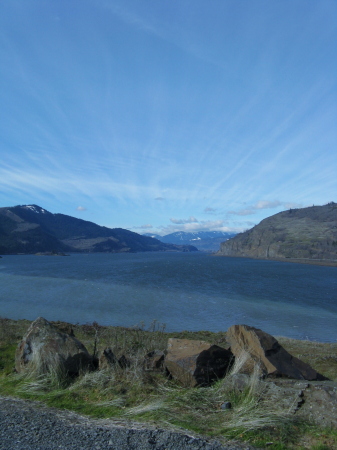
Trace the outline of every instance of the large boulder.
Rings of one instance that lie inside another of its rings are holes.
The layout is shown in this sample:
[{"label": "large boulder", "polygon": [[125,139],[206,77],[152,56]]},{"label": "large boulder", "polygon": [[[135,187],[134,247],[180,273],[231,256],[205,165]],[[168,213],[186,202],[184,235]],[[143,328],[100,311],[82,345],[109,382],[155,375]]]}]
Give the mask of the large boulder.
[{"label": "large boulder", "polygon": [[15,359],[15,365],[16,371],[20,373],[28,368],[38,374],[48,373],[53,370],[61,370],[71,376],[78,375],[80,371],[94,368],[95,362],[83,344],[73,336],[63,332],[58,328],[40,316],[32,323],[23,339],[17,347]]},{"label": "large boulder", "polygon": [[204,386],[208,385],[214,381],[223,377],[228,370],[234,357],[230,351],[216,345],[212,345],[204,341],[170,338],[168,341],[167,353],[165,359],[165,366],[173,378],[178,379],[184,386],[195,386],[199,385]]},{"label": "large boulder", "polygon": [[243,360],[241,371],[248,373],[253,372],[254,366],[258,365],[263,376],[279,376],[302,380],[326,380],[327,378],[320,374],[309,365],[288,353],[278,342],[274,337],[259,329],[246,325],[234,325],[228,329],[226,338],[230,345],[232,353],[235,355],[236,361]]}]

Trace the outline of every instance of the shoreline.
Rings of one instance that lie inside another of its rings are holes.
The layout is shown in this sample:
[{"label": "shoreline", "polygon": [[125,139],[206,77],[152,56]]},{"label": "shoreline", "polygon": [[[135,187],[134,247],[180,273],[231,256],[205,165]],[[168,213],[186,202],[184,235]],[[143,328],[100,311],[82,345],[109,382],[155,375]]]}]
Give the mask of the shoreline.
[{"label": "shoreline", "polygon": [[218,252],[213,254],[213,256],[231,258],[244,258],[248,259],[266,261],[270,261],[290,263],[305,264],[321,266],[332,267],[337,267],[337,260],[312,259],[298,258],[276,258],[278,257],[270,258],[266,258],[249,256],[245,256],[225,255]]},{"label": "shoreline", "polygon": [[[250,256],[246,255],[227,255],[221,254],[218,250],[217,252],[211,251],[197,251],[201,253],[207,254],[211,256],[231,258],[242,258],[256,260],[266,261],[270,261],[290,263],[305,264],[330,267],[337,267],[337,259],[333,260],[301,258],[291,258],[271,257],[267,258]],[[32,256],[30,255],[39,256],[71,256],[71,254],[56,253],[44,252],[38,253],[22,253],[4,254],[0,255],[0,259],[4,256]],[[76,252],[75,255],[80,254],[84,255],[101,253],[105,254],[110,252]],[[160,251],[158,253],[178,253],[180,252]],[[131,252],[134,253],[155,253],[153,252]],[[119,253],[123,255],[123,252],[117,252],[113,254]],[[185,254],[191,252],[187,252],[181,251]]]},{"label": "shoreline", "polygon": [[[164,329],[159,328],[151,329],[151,323],[149,328],[141,328],[136,326],[112,325],[100,324],[95,321],[88,323],[89,322],[81,323],[73,323],[61,320],[55,320],[48,318],[47,320],[53,324],[60,324],[68,326],[75,330],[80,330],[83,328],[97,326],[100,330],[109,329],[118,329],[123,330],[126,332],[140,331],[148,333],[159,333],[168,337],[175,337],[183,339],[197,339],[206,340],[217,337],[223,341],[225,338],[227,330],[218,331],[200,330],[189,330],[167,331]],[[296,343],[324,345],[333,345],[337,344],[337,339],[329,341],[312,340],[306,339],[301,339],[278,334],[272,334],[279,341],[286,341]],[[14,325],[29,327],[32,322],[37,319],[25,319],[27,318],[16,319],[0,316],[0,329],[6,323],[7,325],[11,323]]]},{"label": "shoreline", "polygon": [[[271,258],[266,259],[269,260],[282,262],[297,263],[302,264],[306,264],[322,266],[333,267],[337,267],[337,260],[316,260],[300,258]],[[261,258],[257,258],[255,259],[259,259]]]}]

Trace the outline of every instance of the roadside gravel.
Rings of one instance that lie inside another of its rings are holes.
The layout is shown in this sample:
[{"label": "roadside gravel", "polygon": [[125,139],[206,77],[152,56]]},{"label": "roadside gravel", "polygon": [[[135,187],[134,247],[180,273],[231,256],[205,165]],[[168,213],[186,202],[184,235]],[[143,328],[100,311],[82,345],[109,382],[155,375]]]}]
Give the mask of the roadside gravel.
[{"label": "roadside gravel", "polygon": [[95,419],[87,417],[68,411],[48,407],[39,402],[30,401],[0,396],[0,449],[13,450],[52,450],[56,449],[111,450],[219,450],[254,450],[254,447],[238,442],[229,442],[225,444],[181,432],[161,429],[138,423],[117,420]]}]

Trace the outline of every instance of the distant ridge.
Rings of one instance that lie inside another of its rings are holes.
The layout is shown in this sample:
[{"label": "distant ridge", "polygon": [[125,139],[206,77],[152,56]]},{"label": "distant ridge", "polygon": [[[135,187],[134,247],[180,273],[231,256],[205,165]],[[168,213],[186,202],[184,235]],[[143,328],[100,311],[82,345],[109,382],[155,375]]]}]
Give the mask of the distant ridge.
[{"label": "distant ridge", "polygon": [[258,225],[247,231],[239,234],[227,241],[222,243],[217,254],[224,256],[249,257],[265,259],[300,259],[314,261],[337,261],[337,204],[332,202],[323,206],[315,206],[299,209],[292,209],[278,213],[261,221]]},{"label": "distant ridge", "polygon": [[204,231],[186,232],[180,231],[161,236],[148,233],[143,235],[154,237],[165,243],[169,243],[182,245],[191,245],[196,246],[198,250],[203,251],[210,252],[214,252],[218,250],[221,243],[225,240],[231,238],[237,234],[231,232],[213,231]]},{"label": "distant ridge", "polygon": [[109,253],[156,251],[197,251],[196,247],[189,245],[177,245],[163,243],[156,239],[138,234],[121,228],[110,229],[91,222],[60,214],[53,214],[37,205],[22,205],[20,206],[0,208],[0,254],[60,253],[65,252],[111,252]]}]

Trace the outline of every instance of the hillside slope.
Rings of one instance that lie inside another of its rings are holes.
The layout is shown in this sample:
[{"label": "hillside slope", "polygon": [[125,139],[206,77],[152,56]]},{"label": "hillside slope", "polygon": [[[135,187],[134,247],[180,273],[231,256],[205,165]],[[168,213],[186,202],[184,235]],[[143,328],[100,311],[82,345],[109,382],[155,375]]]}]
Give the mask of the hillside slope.
[{"label": "hillside slope", "polygon": [[221,244],[218,255],[260,258],[264,259],[275,258],[281,258],[321,260],[337,260],[337,204],[332,202],[323,206],[316,206],[299,209],[291,209],[274,215],[263,220],[257,225],[248,231],[241,233]]},{"label": "hillside slope", "polygon": [[48,252],[128,252],[157,251],[198,251],[194,246],[165,244],[156,239],[140,235],[124,229],[118,228],[112,229],[100,226],[91,222],[60,214],[53,214],[36,205],[24,205],[6,208],[0,208],[0,253],[5,254]]}]

